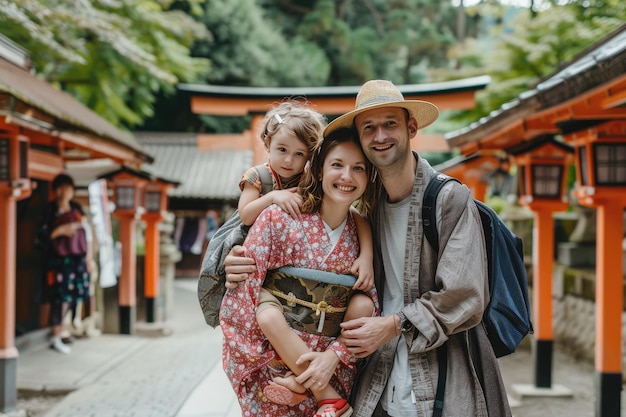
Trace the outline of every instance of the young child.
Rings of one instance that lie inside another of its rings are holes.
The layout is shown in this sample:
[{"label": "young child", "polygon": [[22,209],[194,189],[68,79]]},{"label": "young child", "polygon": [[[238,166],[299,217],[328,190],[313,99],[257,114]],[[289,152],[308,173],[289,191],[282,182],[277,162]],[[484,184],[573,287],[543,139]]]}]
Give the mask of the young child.
[{"label": "young child", "polygon": [[[269,155],[269,161],[259,169],[267,168],[273,179],[273,190],[263,195],[258,167],[253,167],[247,170],[239,184],[242,191],[238,205],[239,214],[244,225],[252,225],[261,212],[274,203],[296,220],[300,215],[300,208],[303,202],[301,196],[296,192],[311,156],[319,148],[325,121],[325,117],[298,100],[286,100],[269,110],[264,119],[260,136]],[[359,291],[351,297],[345,315],[346,320],[373,314],[373,305],[369,296],[364,293],[374,288],[373,263],[373,248],[371,230],[368,223],[355,208],[351,209],[356,224],[360,250],[358,258],[353,263],[350,272],[358,278],[352,289]],[[275,383],[267,386],[264,392],[269,399],[280,404],[294,404],[306,398],[305,388],[295,382],[294,376],[285,367],[277,366]],[[257,311],[257,321],[264,334],[276,329],[277,320],[288,329],[286,321],[275,314],[278,309],[269,307],[280,306],[280,302],[268,291],[262,288]]]}]

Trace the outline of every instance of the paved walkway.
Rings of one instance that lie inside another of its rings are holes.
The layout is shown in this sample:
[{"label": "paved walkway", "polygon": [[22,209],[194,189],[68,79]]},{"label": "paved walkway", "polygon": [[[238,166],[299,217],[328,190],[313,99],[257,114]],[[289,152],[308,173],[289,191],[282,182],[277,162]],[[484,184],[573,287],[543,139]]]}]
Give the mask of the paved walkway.
[{"label": "paved walkway", "polygon": [[[158,337],[109,335],[77,340],[70,355],[62,355],[43,346],[22,352],[18,360],[18,385],[21,391],[28,390],[40,396],[47,393],[70,392],[56,401],[44,412],[35,415],[45,417],[237,417],[241,415],[234,394],[221,368],[221,330],[206,326],[196,298],[196,279],[177,279],[175,283],[175,313],[165,324],[172,334]],[[532,384],[534,364],[528,347],[522,347],[518,352],[500,360],[504,379],[514,404],[513,417],[538,417],[551,416],[584,417],[593,416],[595,407],[594,374],[592,364],[577,362],[561,352],[555,352],[553,379],[555,385],[562,385],[571,390],[572,396],[565,398],[524,398],[518,402],[514,397],[513,384]],[[26,410],[19,410],[9,416],[26,416]],[[622,398],[622,415],[626,416],[624,402]]]},{"label": "paved walkway", "polygon": [[175,283],[175,306],[173,317],[165,324],[171,335],[154,337],[105,334],[94,338],[76,340],[72,345],[72,353],[68,355],[60,354],[43,346],[22,353],[18,360],[18,390],[42,394],[72,391],[45,413],[45,417],[70,417],[79,416],[102,417],[234,417],[240,415],[236,399],[221,367],[221,331],[210,328],[204,322],[197,299],[195,279],[178,279]]}]

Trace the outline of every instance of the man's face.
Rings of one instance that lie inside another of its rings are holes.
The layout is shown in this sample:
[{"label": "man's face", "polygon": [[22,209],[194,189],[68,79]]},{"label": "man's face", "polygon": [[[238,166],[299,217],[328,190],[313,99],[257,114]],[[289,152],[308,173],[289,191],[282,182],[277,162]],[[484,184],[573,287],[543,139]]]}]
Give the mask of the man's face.
[{"label": "man's face", "polygon": [[355,126],[358,132],[363,151],[370,161],[378,168],[383,168],[392,166],[400,161],[404,161],[410,153],[410,138],[414,136],[417,130],[417,124],[415,119],[409,119],[405,110],[401,108],[391,107],[370,110],[359,114],[355,119]]}]

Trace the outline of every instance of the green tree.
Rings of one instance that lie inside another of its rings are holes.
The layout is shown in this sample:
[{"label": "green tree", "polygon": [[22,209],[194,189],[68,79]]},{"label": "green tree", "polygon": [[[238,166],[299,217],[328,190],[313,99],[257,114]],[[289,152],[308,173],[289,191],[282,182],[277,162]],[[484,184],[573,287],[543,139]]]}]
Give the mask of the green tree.
[{"label": "green tree", "polygon": [[[543,78],[556,71],[558,67],[573,59],[586,48],[598,41],[617,28],[626,20],[626,3],[619,0],[595,1],[583,1],[576,0],[564,4],[560,2],[534,1],[534,10],[522,9],[507,9],[493,1],[480,4],[474,10],[487,20],[492,16],[494,23],[487,35],[479,39],[469,39],[454,52],[454,58],[462,62],[466,74],[481,72],[491,75],[492,81],[488,87],[477,95],[478,103],[475,109],[457,114],[453,119],[463,123],[469,123],[474,121],[514,99],[521,93],[530,89]],[[447,77],[455,77],[455,72],[447,73]]]},{"label": "green tree", "polygon": [[144,118],[153,114],[153,103],[158,92],[172,92],[177,81],[195,81],[208,70],[208,60],[191,57],[189,48],[194,40],[208,36],[206,29],[181,11],[168,10],[168,2],[153,0],[82,1],[78,0],[0,0],[0,32],[29,50],[37,75],[68,92],[113,124],[127,128],[141,123]]},{"label": "green tree", "polygon": [[208,83],[225,85],[260,86],[291,86],[324,85],[328,71],[328,63],[324,55],[317,45],[297,36],[287,40],[265,10],[259,6],[255,0],[233,0],[226,2],[222,0],[206,0],[201,21],[212,33],[211,38],[196,42],[193,50],[194,55],[209,58],[212,63],[212,71],[205,77]]},{"label": "green tree", "polygon": [[417,0],[366,0],[362,1],[346,0],[339,1],[327,0],[308,1],[288,0],[267,0],[263,3],[270,12],[267,17],[281,23],[286,39],[297,36],[320,46],[330,63],[330,72],[326,85],[342,85],[359,84],[371,78],[388,78],[397,83],[411,83],[425,81],[429,78],[428,68],[447,65],[446,48],[455,42],[456,11],[449,1]]}]

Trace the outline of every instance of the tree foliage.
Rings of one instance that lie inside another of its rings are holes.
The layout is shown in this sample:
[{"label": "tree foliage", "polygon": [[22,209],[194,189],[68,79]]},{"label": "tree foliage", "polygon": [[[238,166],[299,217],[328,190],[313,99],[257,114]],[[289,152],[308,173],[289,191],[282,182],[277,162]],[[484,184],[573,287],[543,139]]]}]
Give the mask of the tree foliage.
[{"label": "tree foliage", "polygon": [[189,48],[193,41],[209,36],[207,30],[184,13],[167,9],[167,2],[151,0],[0,0],[0,32],[27,49],[30,53],[37,75],[68,92],[109,121],[121,127],[129,127],[140,123],[145,118],[152,115],[155,96],[159,91],[172,91],[178,81],[196,81],[208,68],[208,60],[191,57]]},{"label": "tree foliage", "polygon": [[470,39],[455,49],[455,58],[463,62],[466,75],[478,71],[489,74],[493,80],[486,90],[478,94],[479,101],[477,107],[470,111],[460,113],[456,119],[462,122],[471,122],[476,120],[515,98],[521,93],[532,88],[542,79],[555,71],[562,65],[572,60],[585,49],[616,29],[626,21],[626,3],[620,0],[592,1],[575,0],[564,3],[560,1],[547,2],[535,1],[534,10],[518,9],[511,15],[511,10],[493,1],[483,3],[477,6],[474,12],[482,15],[484,21],[494,23],[480,39]]},{"label": "tree foliage", "polygon": [[211,38],[196,42],[193,51],[194,55],[209,58],[212,62],[212,70],[206,77],[207,83],[225,85],[260,86],[285,86],[324,85],[328,71],[328,64],[319,47],[314,43],[297,36],[287,39],[281,32],[280,28],[273,23],[266,10],[260,7],[255,0],[231,0],[227,2],[220,0],[206,0],[200,20],[212,33]]},{"label": "tree foliage", "polygon": [[440,81],[489,74],[493,81],[486,90],[478,92],[478,107],[437,124],[448,129],[476,120],[523,92],[626,20],[626,2],[619,0],[533,0],[529,9],[513,8],[498,0],[485,0],[466,8],[462,1],[442,0],[4,0],[0,0],[0,32],[29,49],[38,75],[66,90],[116,125],[126,127],[143,125],[145,129],[222,131],[246,125],[246,121],[190,116],[187,98],[174,91],[176,82],[189,82],[245,86],[295,86],[356,85],[373,78],[389,79],[398,84]]}]

